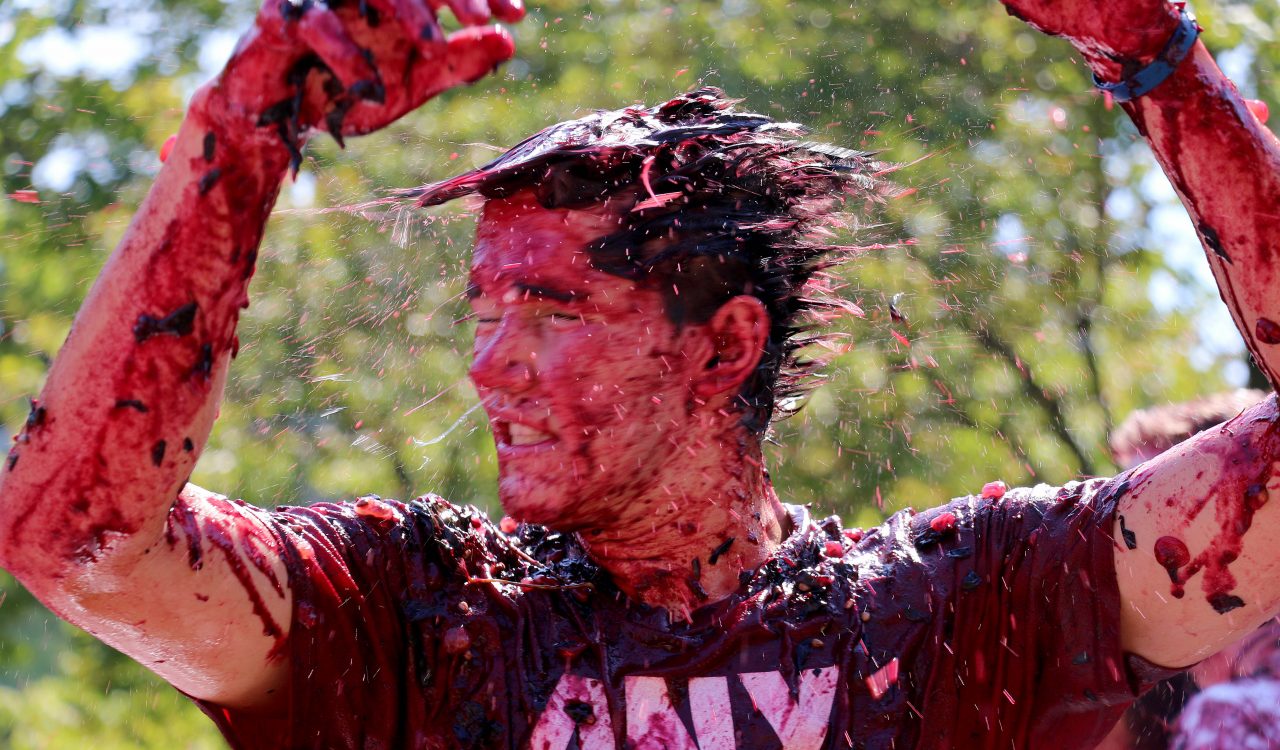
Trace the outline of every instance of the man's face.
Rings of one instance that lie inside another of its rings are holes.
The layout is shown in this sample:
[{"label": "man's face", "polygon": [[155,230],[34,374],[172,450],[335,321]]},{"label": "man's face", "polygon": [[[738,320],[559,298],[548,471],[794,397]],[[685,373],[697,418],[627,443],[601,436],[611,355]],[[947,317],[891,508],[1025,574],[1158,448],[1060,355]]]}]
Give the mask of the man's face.
[{"label": "man's face", "polygon": [[694,331],[680,331],[668,320],[660,293],[591,268],[585,245],[618,226],[616,217],[607,211],[548,210],[519,198],[488,202],[479,226],[468,291],[477,324],[471,375],[490,419],[497,448],[500,498],[506,512],[520,520],[545,524],[564,531],[606,527],[644,517],[651,511],[635,500],[664,484],[664,469],[691,417],[690,379],[701,366],[684,356],[682,341]]}]

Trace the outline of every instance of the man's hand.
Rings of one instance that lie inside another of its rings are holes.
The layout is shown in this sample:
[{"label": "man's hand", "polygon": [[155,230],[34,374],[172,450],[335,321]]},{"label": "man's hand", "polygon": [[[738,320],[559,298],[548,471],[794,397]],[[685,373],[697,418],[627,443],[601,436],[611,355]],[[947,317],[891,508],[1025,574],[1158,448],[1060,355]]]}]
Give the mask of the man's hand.
[{"label": "man's hand", "polygon": [[[226,106],[252,118],[256,125],[273,125],[289,147],[296,162],[300,136],[313,127],[326,130],[339,139],[380,129],[448,88],[480,78],[511,56],[515,48],[507,31],[495,26],[483,26],[492,17],[515,22],[525,14],[520,0],[331,0],[265,0],[252,30],[243,37],[216,84]],[[436,10],[446,5],[467,28],[446,36],[437,21]]]},{"label": "man's hand", "polygon": [[1046,34],[1064,37],[1076,47],[1095,71],[1108,80],[1118,80],[1125,63],[1143,63],[1152,59],[1160,52],[1177,26],[1178,12],[1165,0],[1002,0],[1008,12]]}]

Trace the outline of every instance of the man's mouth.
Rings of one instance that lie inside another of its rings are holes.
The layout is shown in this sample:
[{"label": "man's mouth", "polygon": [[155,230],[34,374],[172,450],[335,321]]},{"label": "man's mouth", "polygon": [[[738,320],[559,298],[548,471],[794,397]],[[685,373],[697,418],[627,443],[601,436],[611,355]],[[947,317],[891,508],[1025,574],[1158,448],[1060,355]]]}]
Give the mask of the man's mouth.
[{"label": "man's mouth", "polygon": [[506,448],[524,448],[552,443],[554,439],[553,435],[531,426],[521,423],[505,420],[496,420],[494,424],[495,432],[499,449]]},{"label": "man's mouth", "polygon": [[550,441],[552,436],[537,429],[516,423],[508,423],[507,430],[508,444],[514,446],[520,446],[533,445]]}]

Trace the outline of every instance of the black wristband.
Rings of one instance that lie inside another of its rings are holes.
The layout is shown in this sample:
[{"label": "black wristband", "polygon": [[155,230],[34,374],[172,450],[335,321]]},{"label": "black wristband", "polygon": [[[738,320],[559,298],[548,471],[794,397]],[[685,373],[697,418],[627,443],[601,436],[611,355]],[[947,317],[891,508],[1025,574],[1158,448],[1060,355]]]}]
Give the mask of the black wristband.
[{"label": "black wristband", "polygon": [[1183,7],[1180,12],[1179,24],[1163,49],[1154,60],[1132,75],[1117,83],[1103,82],[1094,72],[1093,77],[1095,86],[1112,97],[1115,101],[1126,102],[1148,93],[1171,76],[1181,62],[1187,57],[1194,45],[1201,30],[1194,16],[1187,8]]}]

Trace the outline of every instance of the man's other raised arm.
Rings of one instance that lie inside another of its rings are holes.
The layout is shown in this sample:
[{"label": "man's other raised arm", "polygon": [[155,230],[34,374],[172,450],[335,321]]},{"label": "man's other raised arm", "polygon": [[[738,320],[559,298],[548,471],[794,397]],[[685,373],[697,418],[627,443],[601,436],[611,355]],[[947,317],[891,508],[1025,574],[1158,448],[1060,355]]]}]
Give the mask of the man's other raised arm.
[{"label": "man's other raised arm", "polygon": [[[1131,472],[1115,529],[1124,648],[1159,664],[1178,667],[1200,660],[1253,629],[1280,607],[1280,503],[1270,496],[1280,493],[1276,470],[1280,455],[1280,420],[1274,396],[1220,427],[1204,432]],[[1196,42],[1164,82],[1123,106],[1147,140],[1193,220],[1224,299],[1253,356],[1274,387],[1280,374],[1280,207],[1280,142],[1256,117],[1201,43]],[[1120,81],[1152,61],[1169,43],[1181,21],[1178,12],[1162,0],[1004,0],[1010,11],[1045,32],[1069,38],[1103,81]]]},{"label": "man's other raised arm", "polygon": [[23,430],[0,470],[0,563],[57,613],[135,658],[190,695],[231,705],[264,705],[285,671],[274,657],[290,626],[291,596],[274,536],[258,512],[185,484],[210,432],[237,344],[235,332],[266,220],[308,128],[325,129],[339,137],[375,131],[447,88],[481,77],[512,53],[510,37],[496,27],[479,27],[493,14],[512,21],[523,13],[517,0],[448,3],[467,28],[445,37],[426,0],[370,0],[367,11],[382,16],[377,24],[360,15],[365,2],[332,10],[321,3],[268,1],[219,78],[199,90],[156,182],[84,302]]}]

